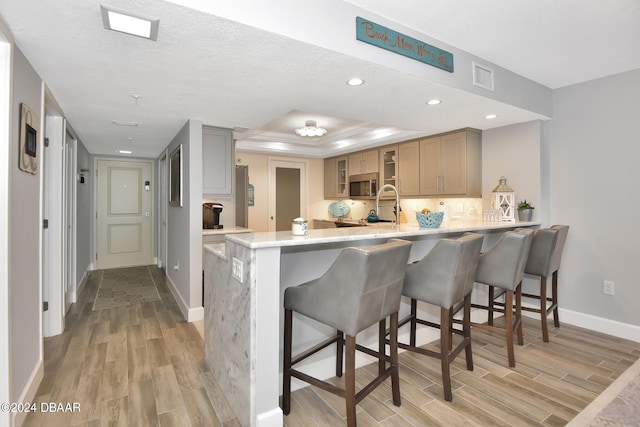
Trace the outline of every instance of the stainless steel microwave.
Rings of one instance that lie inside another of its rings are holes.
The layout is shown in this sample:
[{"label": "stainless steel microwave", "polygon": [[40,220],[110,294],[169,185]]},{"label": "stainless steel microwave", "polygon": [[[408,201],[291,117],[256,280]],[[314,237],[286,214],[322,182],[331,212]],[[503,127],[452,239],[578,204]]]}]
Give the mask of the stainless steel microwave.
[{"label": "stainless steel microwave", "polygon": [[349,197],[352,199],[375,199],[376,197],[378,186],[378,173],[366,173],[368,174],[351,175],[349,178]]}]

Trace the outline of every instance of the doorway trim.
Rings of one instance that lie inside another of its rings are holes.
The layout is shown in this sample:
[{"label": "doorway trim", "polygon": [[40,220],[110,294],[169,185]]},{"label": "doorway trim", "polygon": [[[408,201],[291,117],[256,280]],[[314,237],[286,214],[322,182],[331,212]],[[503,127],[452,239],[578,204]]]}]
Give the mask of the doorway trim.
[{"label": "doorway trim", "polygon": [[168,171],[167,166],[168,150],[165,150],[158,161],[158,222],[157,226],[158,230],[157,266],[166,270],[167,256],[167,228],[168,206]]},{"label": "doorway trim", "polygon": [[[92,214],[93,220],[93,247],[92,262],[95,269],[101,269],[100,263],[95,260],[98,253],[98,220],[99,196],[100,198],[99,190],[98,167],[100,161],[127,162],[132,162],[149,163],[150,169],[151,189],[154,185],[156,163],[155,159],[141,158],[97,156],[93,158],[94,178],[93,199],[94,201]],[[157,258],[154,257],[155,247],[156,214],[155,209],[155,199],[154,192],[151,192],[150,213],[152,223],[150,229],[150,248],[151,252],[149,261],[149,265],[157,262]]]},{"label": "doorway trim", "polygon": [[65,316],[72,303],[75,303],[77,298],[77,279],[76,264],[77,260],[76,245],[77,220],[76,216],[77,208],[77,137],[71,128],[67,120],[65,118],[64,148],[63,197],[64,237],[63,242],[64,248],[63,255],[64,259],[63,272],[63,290],[64,308]]},{"label": "doorway trim", "polygon": [[[11,75],[13,63],[12,52],[12,41],[4,34],[11,34],[0,20],[0,64],[4,64],[0,69],[0,130],[0,186],[0,402],[12,402],[10,386],[11,382],[10,331],[11,320],[9,314],[10,299],[9,294],[9,264],[8,260],[9,232],[9,192],[10,150],[11,108],[12,104],[11,87]],[[10,425],[11,415],[10,411],[0,411],[0,425]]]},{"label": "doorway trim", "polygon": [[280,157],[269,157],[268,162],[268,186],[269,190],[268,213],[268,231],[275,231],[276,227],[276,168],[291,168],[300,170],[300,216],[306,218],[307,209],[308,179],[307,180],[308,160]]},{"label": "doorway trim", "polygon": [[66,261],[64,246],[65,233],[64,216],[65,207],[64,192],[65,182],[64,175],[65,121],[60,107],[45,84],[44,89],[44,137],[48,139],[49,144],[43,156],[43,170],[41,187],[42,207],[43,219],[48,219],[48,229],[41,229],[42,252],[43,257],[41,269],[42,285],[42,301],[48,302],[48,310],[42,312],[43,337],[48,337],[60,334],[64,331],[65,324],[64,275]]}]

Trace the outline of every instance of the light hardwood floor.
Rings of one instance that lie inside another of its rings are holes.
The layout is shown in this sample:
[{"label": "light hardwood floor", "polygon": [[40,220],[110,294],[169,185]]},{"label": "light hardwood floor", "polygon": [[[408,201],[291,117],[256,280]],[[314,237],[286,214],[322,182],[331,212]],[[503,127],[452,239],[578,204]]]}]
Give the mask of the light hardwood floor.
[{"label": "light hardwood floor", "polygon": [[[80,413],[30,414],[25,422],[26,426],[239,426],[203,359],[203,341],[194,325],[184,322],[172,296],[166,287],[162,271],[150,266],[162,301],[92,312],[97,283],[92,273],[77,304],[72,306],[64,334],[45,339],[45,377],[37,393],[37,402],[80,402]],[[409,352],[400,354],[400,369],[402,406],[392,406],[390,385],[383,384],[359,404],[357,417],[360,426],[561,426],[569,421],[640,357],[640,344],[564,324],[558,330],[550,324],[550,343],[543,344],[538,321],[524,318],[525,347],[516,346],[516,368],[508,369],[503,338],[476,329],[472,331],[475,371],[467,371],[462,354],[452,365],[453,403],[443,401],[439,361]],[[344,400],[318,389],[307,387],[293,393],[291,415],[284,417],[286,426],[337,426],[345,424]],[[376,366],[370,365],[357,370],[357,381],[361,385],[374,376]]]}]

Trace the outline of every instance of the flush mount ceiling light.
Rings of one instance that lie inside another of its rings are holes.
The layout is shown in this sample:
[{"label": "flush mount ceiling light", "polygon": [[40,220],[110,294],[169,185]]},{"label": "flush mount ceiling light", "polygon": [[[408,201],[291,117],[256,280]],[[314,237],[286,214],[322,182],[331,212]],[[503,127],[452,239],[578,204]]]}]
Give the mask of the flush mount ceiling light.
[{"label": "flush mount ceiling light", "polygon": [[428,101],[427,100],[427,105],[428,105],[432,106],[437,105],[441,103],[441,100],[439,99],[432,99]]},{"label": "flush mount ceiling light", "polygon": [[139,123],[135,122],[130,122],[118,120],[112,120],[112,124],[115,125],[121,126],[138,127],[139,125]]},{"label": "flush mount ceiling light", "polygon": [[157,40],[159,21],[158,19],[149,18],[116,9],[109,6],[101,5],[101,12],[105,29],[121,32],[152,40]]},{"label": "flush mount ceiling light", "polygon": [[309,120],[305,122],[305,127],[301,128],[295,129],[295,133],[300,136],[307,137],[317,137],[325,135],[327,133],[326,129],[318,127],[315,120]]},{"label": "flush mount ceiling light", "polygon": [[128,150],[118,150],[118,153],[123,154],[132,154],[132,151]]},{"label": "flush mount ceiling light", "polygon": [[347,84],[350,86],[359,86],[364,84],[364,80],[363,80],[359,78],[353,78],[349,80],[348,79]]},{"label": "flush mount ceiling light", "polygon": [[485,119],[494,119],[498,116],[495,114],[489,114],[485,116]]}]

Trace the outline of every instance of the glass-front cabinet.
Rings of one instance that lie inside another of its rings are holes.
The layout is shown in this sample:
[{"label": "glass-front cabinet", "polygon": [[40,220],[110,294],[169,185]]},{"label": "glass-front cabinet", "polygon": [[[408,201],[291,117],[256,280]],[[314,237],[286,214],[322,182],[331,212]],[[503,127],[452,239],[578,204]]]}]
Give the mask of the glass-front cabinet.
[{"label": "glass-front cabinet", "polygon": [[348,198],[348,159],[345,155],[345,157],[340,157],[336,159],[337,186],[336,192],[336,196],[340,198]]},{"label": "glass-front cabinet", "polygon": [[[392,145],[381,148],[379,151],[380,167],[379,165],[380,177],[380,188],[386,184],[390,184],[398,188],[398,145]],[[385,190],[380,197],[395,197],[393,190]]]},{"label": "glass-front cabinet", "polygon": [[325,199],[339,199],[348,198],[348,157],[346,156],[329,158],[324,160],[325,172]]}]

